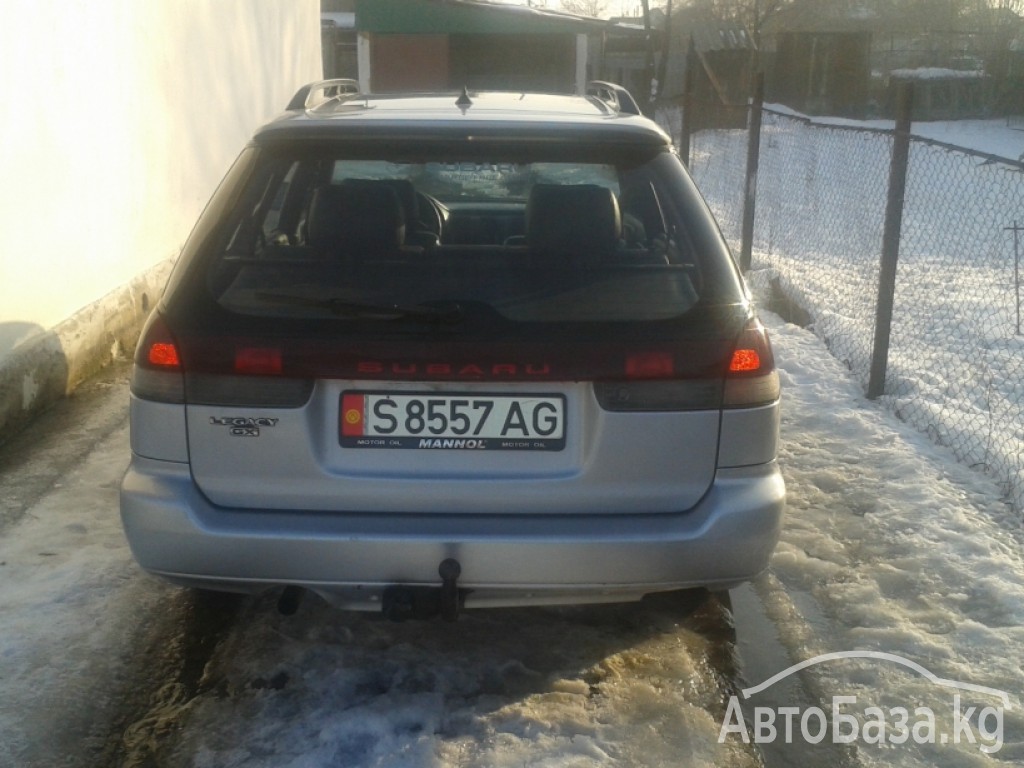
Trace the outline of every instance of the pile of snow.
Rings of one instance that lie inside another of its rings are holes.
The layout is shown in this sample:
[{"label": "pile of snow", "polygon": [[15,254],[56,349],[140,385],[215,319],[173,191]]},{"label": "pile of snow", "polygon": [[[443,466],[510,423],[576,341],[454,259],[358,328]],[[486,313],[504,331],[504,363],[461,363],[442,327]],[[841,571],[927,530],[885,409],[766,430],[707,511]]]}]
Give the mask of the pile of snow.
[{"label": "pile of snow", "polygon": [[958,70],[935,67],[922,67],[909,69],[898,69],[890,71],[890,77],[898,79],[919,80],[925,80],[982,79],[985,75],[984,70]]}]

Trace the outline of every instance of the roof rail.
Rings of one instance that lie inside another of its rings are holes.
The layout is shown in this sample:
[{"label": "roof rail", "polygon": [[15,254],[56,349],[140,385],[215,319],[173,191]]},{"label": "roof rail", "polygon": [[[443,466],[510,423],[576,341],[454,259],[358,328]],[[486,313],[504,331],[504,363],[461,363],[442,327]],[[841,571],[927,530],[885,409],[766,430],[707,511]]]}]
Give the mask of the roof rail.
[{"label": "roof rail", "polygon": [[300,88],[295,94],[286,108],[289,111],[313,108],[329,100],[360,93],[358,81],[351,79],[330,79],[307,84]]},{"label": "roof rail", "polygon": [[611,107],[617,112],[627,114],[642,115],[638,104],[628,90],[622,86],[614,83],[597,80],[588,82],[586,90],[587,95],[594,96]]}]

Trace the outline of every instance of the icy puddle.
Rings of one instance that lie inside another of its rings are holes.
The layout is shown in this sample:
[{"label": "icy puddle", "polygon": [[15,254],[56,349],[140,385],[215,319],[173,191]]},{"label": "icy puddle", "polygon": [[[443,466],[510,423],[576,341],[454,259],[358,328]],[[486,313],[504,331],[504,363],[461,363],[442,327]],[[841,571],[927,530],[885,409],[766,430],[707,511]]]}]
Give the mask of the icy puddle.
[{"label": "icy puddle", "polygon": [[754,748],[735,739],[719,745],[722,718],[735,674],[729,611],[712,597],[702,602],[674,594],[653,597],[637,604],[519,610],[481,610],[464,614],[455,625],[436,621],[393,624],[376,615],[340,611],[310,596],[292,617],[278,615],[270,598],[251,603],[207,670],[206,692],[186,706],[184,734],[160,764],[203,767],[418,766],[757,766]]}]

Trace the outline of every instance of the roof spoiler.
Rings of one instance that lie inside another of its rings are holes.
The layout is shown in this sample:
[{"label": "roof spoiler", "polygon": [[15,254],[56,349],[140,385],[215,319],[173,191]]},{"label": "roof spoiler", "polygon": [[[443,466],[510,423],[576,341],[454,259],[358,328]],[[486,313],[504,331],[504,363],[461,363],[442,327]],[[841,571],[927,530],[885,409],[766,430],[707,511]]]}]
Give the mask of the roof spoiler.
[{"label": "roof spoiler", "polygon": [[623,114],[642,115],[638,104],[628,90],[622,86],[614,83],[594,80],[587,83],[586,94],[595,97],[609,106],[617,112]]},{"label": "roof spoiler", "polygon": [[341,99],[345,97],[359,94],[360,90],[358,82],[352,79],[331,79],[309,83],[301,87],[292,98],[286,108],[289,111],[311,109],[327,101],[334,99]]}]

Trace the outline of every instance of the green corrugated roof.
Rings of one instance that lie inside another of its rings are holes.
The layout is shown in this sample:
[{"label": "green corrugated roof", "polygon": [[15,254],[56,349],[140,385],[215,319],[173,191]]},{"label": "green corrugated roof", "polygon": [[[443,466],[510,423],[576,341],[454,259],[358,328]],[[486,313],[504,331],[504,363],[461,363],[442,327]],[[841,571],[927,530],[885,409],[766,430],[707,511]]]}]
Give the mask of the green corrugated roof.
[{"label": "green corrugated roof", "polygon": [[478,0],[356,0],[356,30],[365,32],[399,34],[515,34],[584,33],[609,27],[607,21],[522,6],[485,2]]}]

